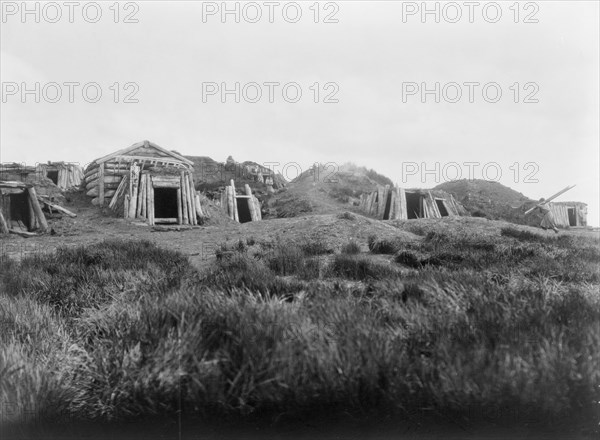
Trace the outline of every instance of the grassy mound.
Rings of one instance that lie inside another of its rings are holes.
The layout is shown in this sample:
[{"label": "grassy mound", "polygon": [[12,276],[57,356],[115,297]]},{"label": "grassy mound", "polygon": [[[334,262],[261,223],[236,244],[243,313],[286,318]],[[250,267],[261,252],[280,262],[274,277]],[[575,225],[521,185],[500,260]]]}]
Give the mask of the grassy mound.
[{"label": "grassy mound", "polygon": [[461,179],[440,184],[434,188],[445,191],[452,194],[456,200],[460,202],[473,217],[483,217],[495,220],[503,220],[518,224],[537,225],[540,221],[540,215],[534,214],[524,217],[524,212],[534,204],[532,200],[518,192],[497,182],[478,179]]}]

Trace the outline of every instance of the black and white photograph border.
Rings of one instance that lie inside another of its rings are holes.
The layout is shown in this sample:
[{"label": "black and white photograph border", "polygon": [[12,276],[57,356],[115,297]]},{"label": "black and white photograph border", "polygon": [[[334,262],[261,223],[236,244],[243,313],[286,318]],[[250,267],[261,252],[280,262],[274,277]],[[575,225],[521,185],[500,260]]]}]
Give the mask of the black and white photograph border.
[{"label": "black and white photograph border", "polygon": [[600,436],[600,2],[588,1],[1,1],[0,9],[0,439],[301,439],[591,439]]}]

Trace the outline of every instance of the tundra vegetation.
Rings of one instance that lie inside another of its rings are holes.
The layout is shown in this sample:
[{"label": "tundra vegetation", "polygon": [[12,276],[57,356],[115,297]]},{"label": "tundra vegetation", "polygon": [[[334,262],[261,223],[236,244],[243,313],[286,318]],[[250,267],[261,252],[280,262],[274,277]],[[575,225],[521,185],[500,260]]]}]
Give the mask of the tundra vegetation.
[{"label": "tundra vegetation", "polygon": [[512,227],[487,235],[444,230],[432,223],[409,222],[403,226],[422,238],[417,242],[370,237],[367,243],[345,242],[340,253],[319,242],[262,241],[253,237],[220,246],[210,270],[199,271],[181,254],[160,248],[148,241],[109,241],[1,262],[0,292],[0,405],[12,407],[8,421],[20,422],[33,415],[39,420],[93,420],[105,422],[149,417],[254,420],[298,419],[323,414],[350,414],[357,418],[388,417],[399,420],[438,417],[472,423],[489,420],[505,424],[552,423],[568,420],[593,420],[600,385],[600,299],[598,293],[600,253],[598,240],[565,234],[550,237]]}]

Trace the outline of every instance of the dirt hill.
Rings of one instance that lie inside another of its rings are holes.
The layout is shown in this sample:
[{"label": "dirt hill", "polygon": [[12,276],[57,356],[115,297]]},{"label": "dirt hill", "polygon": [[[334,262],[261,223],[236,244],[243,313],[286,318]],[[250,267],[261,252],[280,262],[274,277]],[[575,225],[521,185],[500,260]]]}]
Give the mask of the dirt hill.
[{"label": "dirt hill", "polygon": [[282,218],[310,214],[328,214],[340,212],[357,206],[361,194],[373,191],[378,185],[393,184],[390,179],[371,170],[348,163],[340,166],[332,164],[321,164],[304,172],[289,184],[267,200],[267,216]]},{"label": "dirt hill", "polygon": [[463,179],[460,180],[442,183],[433,189],[443,190],[453,195],[457,201],[461,202],[471,216],[479,217],[483,217],[495,220],[505,220],[513,223],[535,225],[540,222],[536,215],[524,216],[524,212],[535,202],[521,193],[514,190],[497,182],[475,179],[473,180]]}]

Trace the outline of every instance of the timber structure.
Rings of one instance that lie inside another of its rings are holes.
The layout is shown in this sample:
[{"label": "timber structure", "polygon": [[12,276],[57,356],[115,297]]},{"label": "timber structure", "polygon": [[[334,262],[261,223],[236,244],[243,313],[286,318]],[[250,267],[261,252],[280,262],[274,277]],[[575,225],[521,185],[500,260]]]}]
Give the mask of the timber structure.
[{"label": "timber structure", "polygon": [[452,195],[439,190],[413,189],[405,189],[398,186],[385,185],[370,193],[362,194],[359,203],[359,209],[368,214],[380,219],[387,220],[426,218],[435,218],[460,216],[464,210]]},{"label": "timber structure", "polygon": [[253,195],[249,185],[245,183],[243,192],[238,193],[235,187],[235,183],[232,178],[221,194],[221,205],[230,218],[235,221],[241,223],[252,221],[258,221],[262,220],[260,201]]},{"label": "timber structure", "polygon": [[195,189],[193,174],[193,163],[177,153],[165,149],[152,142],[146,140],[93,161],[85,171],[85,185],[86,195],[92,198],[92,204],[107,207],[127,219],[141,219],[151,225],[158,224],[173,224],[198,225],[198,218],[204,217],[200,202],[200,198]]}]

